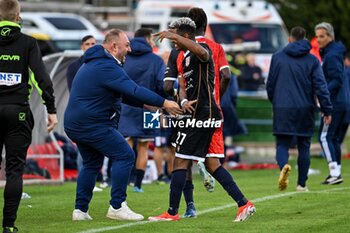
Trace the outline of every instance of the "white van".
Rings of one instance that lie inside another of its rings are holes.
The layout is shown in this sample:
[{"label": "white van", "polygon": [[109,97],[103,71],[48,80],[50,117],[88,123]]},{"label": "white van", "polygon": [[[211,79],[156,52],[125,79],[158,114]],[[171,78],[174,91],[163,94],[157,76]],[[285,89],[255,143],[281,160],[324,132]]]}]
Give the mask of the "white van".
[{"label": "white van", "polygon": [[22,32],[31,35],[39,33],[47,34],[58,49],[62,51],[65,50],[79,50],[81,41],[82,38],[87,35],[91,35],[95,37],[97,41],[103,41],[104,36],[92,23],[83,17],[79,15],[68,13],[39,12],[24,12],[20,14],[22,21]]},{"label": "white van", "polygon": [[[170,22],[177,18],[185,16],[191,7],[200,7],[206,12],[208,19],[207,37],[221,44],[227,52],[237,49],[243,49],[234,45],[234,41],[238,36],[244,41],[243,45],[244,49],[256,54],[256,62],[263,70],[264,75],[267,76],[272,53],[284,47],[288,42],[288,36],[283,21],[274,6],[264,1],[232,0],[194,0],[190,1],[186,0],[169,1],[165,0],[140,0],[135,13],[136,20],[136,29],[143,27],[148,27],[152,28],[156,31],[166,30]],[[158,45],[161,53],[171,49],[171,43],[167,40]]]}]

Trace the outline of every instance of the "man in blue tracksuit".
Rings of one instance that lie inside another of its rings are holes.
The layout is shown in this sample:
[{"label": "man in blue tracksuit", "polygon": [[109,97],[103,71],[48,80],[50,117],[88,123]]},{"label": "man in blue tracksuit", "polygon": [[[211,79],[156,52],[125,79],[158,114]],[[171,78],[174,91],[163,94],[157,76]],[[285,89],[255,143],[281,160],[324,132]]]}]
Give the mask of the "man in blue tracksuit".
[{"label": "man in blue tracksuit", "polygon": [[71,93],[64,117],[64,125],[66,134],[76,143],[83,158],[83,166],[79,173],[77,183],[75,209],[72,216],[73,220],[92,220],[88,212],[88,206],[92,196],[92,192],[95,185],[97,175],[103,164],[104,156],[108,157],[112,162],[111,176],[112,184],[110,206],[107,214],[108,218],[120,220],[142,220],[143,216],[132,211],[126,204],[126,189],[131,169],[134,163],[134,153],[125,140],[115,127],[115,123],[112,117],[115,113],[115,104],[122,96],[124,101],[139,105],[146,104],[165,108],[171,114],[178,114],[182,112],[175,102],[169,101],[150,91],[135,84],[127,75],[122,67],[126,53],[131,51],[129,41],[125,33],[117,28],[107,32],[103,45],[96,45],[85,52],[83,59],[84,63],[76,75],[72,85]]},{"label": "man in blue tracksuit", "polygon": [[[127,55],[125,64],[124,65],[125,72],[129,75],[129,77],[139,85],[155,92],[159,94],[163,94],[163,80],[165,69],[165,63],[159,56],[153,53],[152,46],[154,45],[152,33],[152,29],[144,28],[136,30],[134,37],[130,42],[132,51]],[[124,104],[122,105],[121,115],[119,125],[120,125],[119,130],[122,135],[128,138],[128,142],[131,147],[137,142],[137,153],[134,191],[140,193],[144,192],[142,188],[142,183],[147,165],[148,157],[148,145],[150,141],[153,141],[155,136],[159,136],[160,132],[159,129],[143,129],[143,115],[144,109]]]},{"label": "man in blue tracksuit", "polygon": [[[348,107],[348,108],[346,112],[346,116],[344,121],[341,127],[340,139],[339,140],[341,144],[342,144],[346,136],[347,131],[350,123],[350,102],[349,100]],[[348,52],[347,51],[344,62],[345,68],[345,83],[346,81],[349,85],[350,88],[350,53]]]},{"label": "man in blue tracksuit", "polygon": [[329,176],[321,184],[339,184],[343,182],[341,175],[341,144],[340,139],[341,135],[342,125],[345,119],[349,100],[349,83],[345,81],[344,68],[344,64],[343,60],[345,55],[346,50],[341,42],[335,42],[334,30],[331,24],[323,22],[315,26],[315,30],[316,38],[320,48],[320,54],[322,58],[322,67],[331,97],[331,101],[333,106],[332,123],[329,125],[325,125],[321,122],[319,139],[324,153],[326,156],[329,167]]},{"label": "man in blue tracksuit", "polygon": [[289,156],[288,151],[294,136],[297,138],[298,152],[298,172],[297,191],[308,191],[306,184],[307,176],[310,164],[310,140],[314,130],[314,115],[316,108],[315,95],[320,103],[321,111],[324,115],[324,122],[328,125],[331,121],[332,106],[330,101],[330,97],[320,63],[317,58],[309,53],[311,46],[309,42],[304,39],[306,33],[304,29],[300,27],[295,27],[291,31],[290,43],[281,51],[274,54],[272,58],[270,69],[266,86],[268,97],[273,106],[273,132],[276,137],[276,159],[281,171],[279,179],[279,188],[281,191],[286,189],[288,182],[288,176],[292,168],[288,163]]}]

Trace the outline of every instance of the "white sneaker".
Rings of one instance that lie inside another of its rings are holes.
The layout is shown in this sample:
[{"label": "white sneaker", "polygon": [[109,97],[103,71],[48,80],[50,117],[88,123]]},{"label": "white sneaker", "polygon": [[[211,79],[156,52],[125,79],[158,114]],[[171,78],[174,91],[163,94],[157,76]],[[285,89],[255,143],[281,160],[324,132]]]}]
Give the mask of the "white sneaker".
[{"label": "white sneaker", "polygon": [[86,213],[78,209],[74,209],[73,213],[72,214],[72,220],[76,221],[77,220],[92,220],[92,218],[88,213],[87,211]]},{"label": "white sneaker", "polygon": [[95,186],[93,190],[93,192],[99,192],[103,191],[103,189],[96,186]]},{"label": "white sneaker", "polygon": [[100,188],[104,189],[110,186],[109,185],[107,182],[103,182],[100,184]]},{"label": "white sneaker", "polygon": [[306,187],[307,186],[303,187],[300,185],[298,185],[296,189],[297,192],[307,192],[310,190]]},{"label": "white sneaker", "polygon": [[111,219],[120,220],[130,220],[139,221],[144,219],[144,216],[141,215],[134,212],[128,207],[126,202],[125,201],[121,204],[121,208],[118,209],[114,209],[111,205],[109,208],[106,216]]}]

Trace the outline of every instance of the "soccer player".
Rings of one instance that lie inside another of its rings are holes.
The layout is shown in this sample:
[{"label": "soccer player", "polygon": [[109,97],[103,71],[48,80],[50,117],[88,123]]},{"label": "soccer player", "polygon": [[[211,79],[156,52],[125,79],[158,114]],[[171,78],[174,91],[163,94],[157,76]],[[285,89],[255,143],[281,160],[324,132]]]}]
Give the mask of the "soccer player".
[{"label": "soccer player", "polygon": [[217,156],[208,157],[207,154],[211,139],[215,129],[214,127],[202,128],[198,126],[203,122],[214,119],[217,121],[222,119],[220,111],[217,105],[213,94],[214,82],[214,66],[213,61],[209,47],[205,44],[199,44],[195,42],[195,23],[189,18],[180,18],[177,22],[178,27],[175,29],[176,33],[169,31],[163,31],[155,34],[161,41],[166,38],[174,42],[177,50],[185,51],[182,65],[184,73],[183,78],[179,80],[180,86],[180,98],[182,107],[190,117],[184,118],[184,122],[195,121],[196,123],[194,127],[187,127],[179,128],[177,133],[176,150],[173,173],[170,188],[170,205],[168,210],[159,216],[149,217],[149,221],[173,221],[179,220],[178,210],[182,192],[186,181],[187,168],[192,160],[202,161],[211,175],[219,182],[233,199],[237,202],[239,209],[235,221],[244,221],[256,211],[255,207],[251,202],[247,200],[238,187],[229,173],[221,165]]},{"label": "soccer player", "polygon": [[[227,62],[225,53],[221,45],[205,37],[204,38],[207,26],[207,18],[206,14],[202,8],[192,7],[186,15],[195,22],[196,27],[195,38],[197,43],[204,43],[211,49],[214,65],[215,76],[214,81],[214,89],[213,93],[217,107],[220,109],[220,100],[227,87],[230,80],[230,75],[231,75],[228,62]],[[215,156],[219,158],[224,158],[224,147],[223,134],[222,127],[216,129],[211,140],[208,150],[208,156]],[[184,196],[187,206],[184,217],[195,217],[196,213],[193,198],[193,191],[194,187],[192,182],[192,178],[191,174],[188,174],[184,190]],[[214,191],[215,180],[212,177],[206,170],[204,165],[202,162],[198,162],[198,166],[201,174],[204,178],[204,184],[208,191],[210,192]],[[191,169],[189,168],[188,172],[191,173]],[[182,69],[180,64],[178,68]]]}]

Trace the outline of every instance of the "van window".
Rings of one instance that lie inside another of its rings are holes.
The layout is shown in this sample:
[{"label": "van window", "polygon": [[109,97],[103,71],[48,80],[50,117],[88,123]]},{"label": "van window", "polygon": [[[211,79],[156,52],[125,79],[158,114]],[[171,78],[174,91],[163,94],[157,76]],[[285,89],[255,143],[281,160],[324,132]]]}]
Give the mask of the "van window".
[{"label": "van window", "polygon": [[251,51],[257,53],[273,53],[278,50],[282,48],[287,44],[288,40],[286,33],[280,25],[248,24],[209,24],[214,39],[217,43],[224,44],[234,44],[238,39],[242,42],[260,42],[260,49],[256,51]]},{"label": "van window", "polygon": [[171,17],[178,18],[182,17],[186,17],[189,9],[187,8],[181,9],[183,8],[175,8],[173,9],[172,10],[170,16]]},{"label": "van window", "polygon": [[22,27],[27,28],[32,28],[30,29],[34,28],[38,28],[38,27],[36,23],[30,20],[24,19],[22,19],[21,22]]},{"label": "van window", "polygon": [[64,51],[65,50],[80,50],[81,40],[55,40],[53,41],[56,47],[57,46],[60,50]]},{"label": "van window", "polygon": [[46,17],[44,18],[52,24],[52,25],[58,29],[63,30],[87,30],[86,26],[79,20],[78,19],[62,17]]}]

